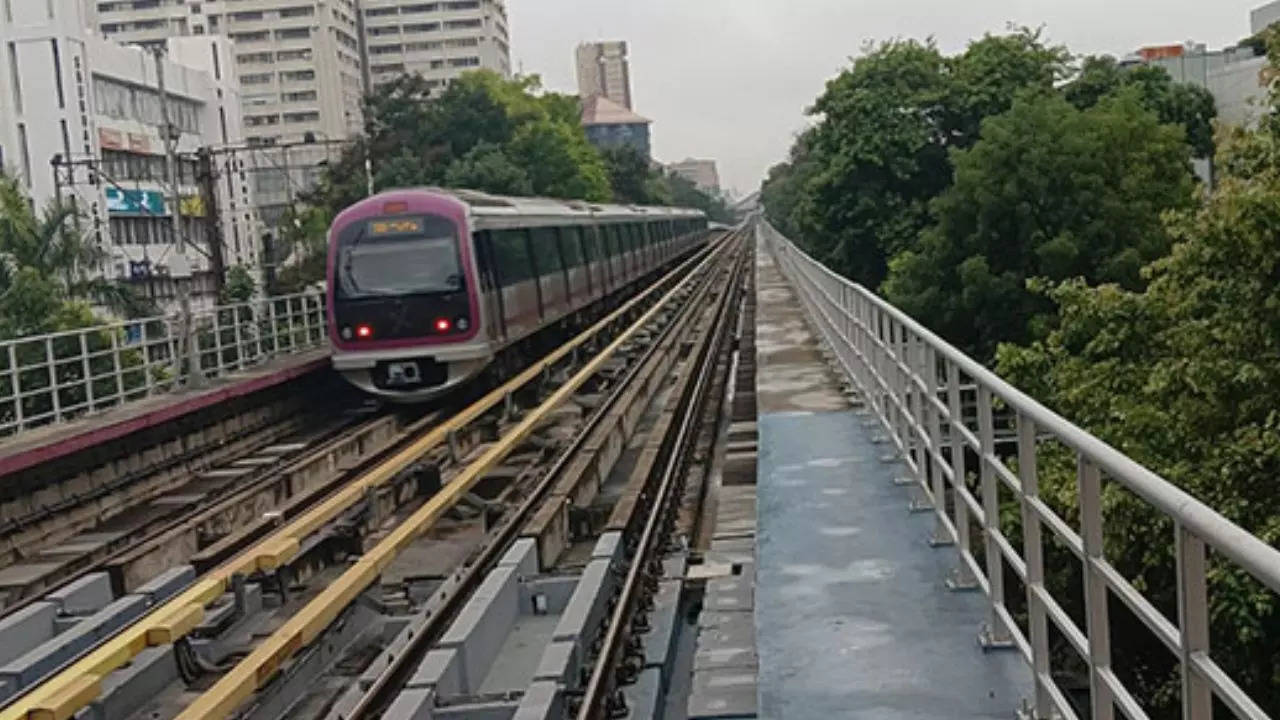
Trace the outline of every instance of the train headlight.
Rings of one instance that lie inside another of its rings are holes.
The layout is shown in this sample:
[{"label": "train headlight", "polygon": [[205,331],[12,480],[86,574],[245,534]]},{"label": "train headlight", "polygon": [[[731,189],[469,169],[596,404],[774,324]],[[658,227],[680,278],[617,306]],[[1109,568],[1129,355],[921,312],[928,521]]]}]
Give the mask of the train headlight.
[{"label": "train headlight", "polygon": [[349,340],[352,338],[353,334],[352,330],[350,326],[344,326],[341,330],[341,335],[344,340]]},{"label": "train headlight", "polygon": [[356,334],[359,339],[370,339],[373,335],[373,328],[367,324],[361,324],[356,327]]},{"label": "train headlight", "polygon": [[452,327],[452,322],[446,318],[438,318],[434,324],[436,331],[442,333],[446,333],[450,331]]},{"label": "train headlight", "polygon": [[455,324],[456,328],[460,331],[464,331],[468,330],[469,326],[469,320],[465,317],[461,317],[456,320]]}]

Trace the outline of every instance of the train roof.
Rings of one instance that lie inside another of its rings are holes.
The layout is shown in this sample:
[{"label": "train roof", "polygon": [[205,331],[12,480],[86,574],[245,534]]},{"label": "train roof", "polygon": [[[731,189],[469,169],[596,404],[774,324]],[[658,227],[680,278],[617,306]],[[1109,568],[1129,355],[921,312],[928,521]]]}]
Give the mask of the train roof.
[{"label": "train roof", "polygon": [[472,214],[478,217],[511,217],[582,218],[633,219],[654,218],[705,218],[705,213],[697,209],[598,203],[579,200],[565,200],[537,197],[511,197],[494,195],[477,191],[461,189],[423,188],[427,191],[451,196],[468,205]]}]

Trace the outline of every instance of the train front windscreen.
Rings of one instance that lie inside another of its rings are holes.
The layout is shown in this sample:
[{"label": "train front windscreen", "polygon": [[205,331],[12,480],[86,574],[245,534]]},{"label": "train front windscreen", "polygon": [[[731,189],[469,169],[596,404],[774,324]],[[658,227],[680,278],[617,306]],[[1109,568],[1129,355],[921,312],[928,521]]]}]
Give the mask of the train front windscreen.
[{"label": "train front windscreen", "polygon": [[467,283],[455,224],[446,218],[422,215],[387,217],[356,221],[338,233],[332,282],[336,329],[344,342],[355,344],[440,337],[467,333],[474,321],[471,317]]}]

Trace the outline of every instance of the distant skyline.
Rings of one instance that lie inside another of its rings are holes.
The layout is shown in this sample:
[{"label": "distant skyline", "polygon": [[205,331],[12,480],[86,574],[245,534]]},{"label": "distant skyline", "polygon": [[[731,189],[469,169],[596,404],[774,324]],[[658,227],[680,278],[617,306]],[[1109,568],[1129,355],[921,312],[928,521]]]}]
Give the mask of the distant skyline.
[{"label": "distant skyline", "polygon": [[724,187],[745,194],[756,190],[769,167],[783,160],[795,134],[806,126],[805,109],[866,42],[902,37],[934,37],[944,52],[955,53],[986,32],[1003,32],[1010,23],[1044,28],[1049,42],[1065,44],[1074,54],[1125,54],[1141,46],[1196,41],[1214,48],[1234,43],[1249,34],[1249,10],[1266,3],[1256,0],[1124,0],[1074,0],[983,0],[979,3],[957,3],[952,0],[759,0],[647,0],[508,0],[514,68],[525,73],[541,75],[549,90],[576,93],[574,48],[582,41],[623,40],[629,42],[634,110],[653,119],[653,157],[671,163],[690,157],[717,159]]}]

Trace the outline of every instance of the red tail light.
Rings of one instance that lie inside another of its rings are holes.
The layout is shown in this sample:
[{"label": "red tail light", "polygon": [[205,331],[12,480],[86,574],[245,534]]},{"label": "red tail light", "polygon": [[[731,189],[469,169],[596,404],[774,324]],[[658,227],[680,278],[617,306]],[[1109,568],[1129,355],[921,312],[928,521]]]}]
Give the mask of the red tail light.
[{"label": "red tail light", "polygon": [[438,332],[443,333],[449,332],[452,326],[452,324],[450,320],[446,318],[440,318],[435,321],[435,328]]},{"label": "red tail light", "polygon": [[366,324],[361,324],[356,327],[356,334],[359,339],[367,339],[371,338],[373,334],[373,330],[371,326]]}]

